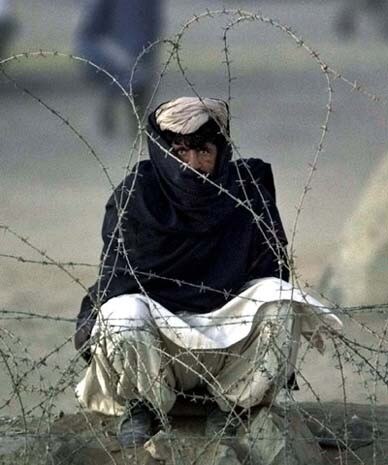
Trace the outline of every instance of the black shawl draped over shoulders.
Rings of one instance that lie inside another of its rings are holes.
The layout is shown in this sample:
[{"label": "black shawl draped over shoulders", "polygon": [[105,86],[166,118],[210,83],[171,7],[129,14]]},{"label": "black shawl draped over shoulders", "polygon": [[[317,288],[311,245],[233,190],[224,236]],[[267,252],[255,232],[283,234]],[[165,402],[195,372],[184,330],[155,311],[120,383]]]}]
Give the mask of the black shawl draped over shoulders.
[{"label": "black shawl draped over shoulders", "polygon": [[90,334],[99,306],[113,297],[128,293],[145,293],[174,313],[184,311],[206,313],[222,306],[236,294],[244,284],[253,279],[275,276],[288,281],[285,249],[287,242],[275,201],[275,190],[271,166],[259,159],[242,159],[231,162],[231,148],[226,144],[218,154],[216,170],[206,181],[190,170],[182,170],[182,165],[166,153],[170,148],[161,135],[151,114],[148,127],[150,159],[138,163],[129,175],[117,188],[108,201],[102,230],[103,246],[99,278],[83,299],[77,323],[76,348],[81,347],[85,341],[85,333]]}]

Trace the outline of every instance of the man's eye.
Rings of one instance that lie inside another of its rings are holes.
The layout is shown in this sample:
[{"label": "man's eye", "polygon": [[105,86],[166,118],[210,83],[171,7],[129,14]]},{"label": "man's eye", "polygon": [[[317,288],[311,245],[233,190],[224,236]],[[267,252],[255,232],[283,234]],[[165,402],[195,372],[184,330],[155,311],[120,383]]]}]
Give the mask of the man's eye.
[{"label": "man's eye", "polygon": [[205,149],[202,149],[198,152],[202,155],[208,155],[209,153],[209,151],[208,150],[204,148]]},{"label": "man's eye", "polygon": [[175,156],[180,157],[184,156],[186,154],[186,150],[184,149],[174,148],[172,152]]}]

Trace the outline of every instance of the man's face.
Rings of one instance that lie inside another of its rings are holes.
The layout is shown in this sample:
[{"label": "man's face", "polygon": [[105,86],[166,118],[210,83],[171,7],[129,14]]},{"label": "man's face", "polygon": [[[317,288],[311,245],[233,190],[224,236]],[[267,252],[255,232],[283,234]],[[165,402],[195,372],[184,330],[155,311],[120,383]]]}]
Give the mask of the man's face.
[{"label": "man's face", "polygon": [[203,174],[212,174],[215,170],[217,155],[217,149],[216,145],[210,142],[205,142],[202,146],[195,148],[191,148],[183,142],[173,142],[172,144],[173,154],[187,165]]}]

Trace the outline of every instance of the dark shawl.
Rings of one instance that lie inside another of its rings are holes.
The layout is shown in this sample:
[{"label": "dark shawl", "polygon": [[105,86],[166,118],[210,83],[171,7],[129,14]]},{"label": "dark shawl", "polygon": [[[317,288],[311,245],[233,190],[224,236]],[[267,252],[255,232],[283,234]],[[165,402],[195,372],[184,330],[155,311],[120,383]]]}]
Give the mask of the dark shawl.
[{"label": "dark shawl", "polygon": [[[200,178],[188,168],[184,171],[176,160],[165,154],[162,148],[169,149],[151,114],[148,127],[150,159],[137,164],[130,175],[120,184],[108,201],[102,231],[104,244],[101,260],[100,277],[83,300],[77,323],[76,348],[81,347],[87,338],[95,319],[96,309],[110,298],[127,293],[144,292],[174,313],[182,310],[199,313],[205,313],[223,306],[248,280],[273,276],[288,280],[288,269],[282,265],[285,254],[286,238],[275,202],[275,189],[270,165],[258,159],[231,161],[232,152],[229,144],[219,148],[216,170],[209,178],[225,191]],[[247,203],[251,211],[243,206],[237,206],[235,198]],[[122,213],[120,221],[118,211]]]}]

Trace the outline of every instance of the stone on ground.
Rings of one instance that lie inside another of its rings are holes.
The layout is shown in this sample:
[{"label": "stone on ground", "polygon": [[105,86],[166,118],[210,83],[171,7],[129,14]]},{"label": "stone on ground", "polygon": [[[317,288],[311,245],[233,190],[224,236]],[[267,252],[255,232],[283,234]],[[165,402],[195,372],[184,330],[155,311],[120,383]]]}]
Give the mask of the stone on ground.
[{"label": "stone on ground", "polygon": [[314,464],[319,465],[323,463],[319,446],[313,435],[306,425],[305,421],[301,415],[295,411],[288,412],[287,415],[282,415],[282,410],[278,408],[272,408],[262,407],[245,432],[241,427],[239,434],[237,446],[239,450],[239,457],[246,463],[266,465],[310,465]]}]

